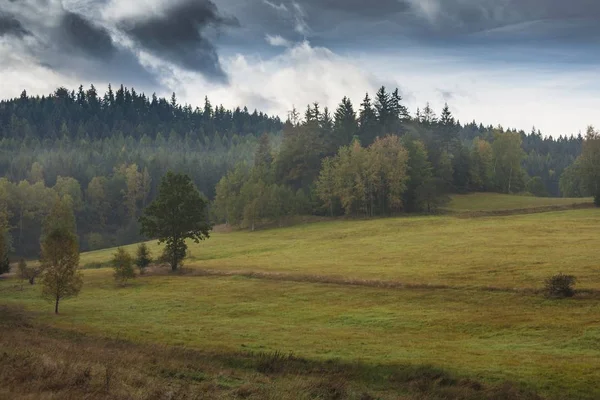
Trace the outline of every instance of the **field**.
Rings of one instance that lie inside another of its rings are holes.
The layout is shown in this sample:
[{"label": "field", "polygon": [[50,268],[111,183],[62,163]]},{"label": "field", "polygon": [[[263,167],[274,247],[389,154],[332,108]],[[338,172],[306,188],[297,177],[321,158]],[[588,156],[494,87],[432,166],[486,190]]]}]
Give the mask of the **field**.
[{"label": "field", "polygon": [[[216,233],[205,243],[190,246],[191,254],[183,274],[173,275],[158,269],[125,287],[116,287],[109,269],[85,269],[85,287],[79,298],[64,302],[61,316],[51,315],[52,307],[39,298],[39,287],[22,286],[13,279],[0,280],[0,303],[12,309],[23,306],[35,329],[55,329],[58,337],[83,334],[95,340],[120,340],[142,348],[141,355],[158,344],[213,354],[269,354],[290,352],[329,377],[343,375],[348,382],[340,396],[329,386],[324,393],[306,387],[294,390],[296,379],[312,383],[316,376],[254,374],[236,368],[238,381],[223,398],[235,398],[243,382],[271,382],[274,392],[258,394],[256,398],[281,398],[286,393],[303,393],[304,398],[519,398],[521,389],[551,399],[600,399],[600,322],[600,266],[597,262],[600,210],[587,209],[556,212],[465,219],[452,216],[414,217],[361,221],[333,221],[259,232]],[[559,272],[577,275],[582,294],[571,300],[551,300],[538,293],[545,278]],[[108,262],[114,249],[81,255],[83,264]],[[399,371],[418,371],[430,381],[413,386],[411,379],[391,379]],[[342,373],[351,365],[360,365],[361,374]],[[444,392],[442,376],[457,384]],[[332,376],[324,365],[337,365],[339,369]],[[176,366],[187,372],[189,361]]]},{"label": "field", "polygon": [[474,193],[466,195],[453,195],[450,203],[447,207],[448,210],[456,212],[482,212],[516,210],[529,210],[537,208],[557,207],[561,207],[585,204],[591,204],[593,200],[590,198],[550,198],[501,194],[483,193]]}]

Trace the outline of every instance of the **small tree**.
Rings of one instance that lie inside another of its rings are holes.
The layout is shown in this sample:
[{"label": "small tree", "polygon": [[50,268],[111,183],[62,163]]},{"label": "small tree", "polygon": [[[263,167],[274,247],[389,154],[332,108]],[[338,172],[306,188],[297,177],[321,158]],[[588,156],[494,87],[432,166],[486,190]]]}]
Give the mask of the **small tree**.
[{"label": "small tree", "polygon": [[77,239],[75,235],[67,229],[61,228],[57,228],[45,235],[42,241],[41,248],[41,260],[42,279],[41,281],[43,286],[42,295],[55,303],[55,313],[58,314],[60,300],[78,295],[83,285],[83,278],[81,272],[78,267],[79,263],[79,252]]},{"label": "small tree", "polygon": [[571,275],[565,275],[561,273],[548,278],[545,282],[545,287],[546,293],[548,297],[557,298],[566,298],[575,296],[575,291],[573,287],[576,282],[576,278]]},{"label": "small tree", "polygon": [[6,238],[6,234],[0,231],[0,275],[10,272],[11,268],[9,258],[9,249],[10,247]]},{"label": "small tree", "polygon": [[140,274],[144,274],[147,267],[152,263],[152,259],[150,251],[145,243],[141,243],[138,247],[135,262],[136,265],[140,271]]},{"label": "small tree", "polygon": [[115,272],[114,273],[115,280],[124,285],[129,279],[135,278],[134,264],[134,260],[132,256],[122,248],[118,248],[116,253],[113,256],[112,264]]},{"label": "small tree", "polygon": [[40,273],[40,268],[34,267],[28,267],[26,260],[22,258],[19,262],[18,265],[19,277],[24,280],[28,281],[30,285],[35,285],[35,280]]},{"label": "small tree", "polygon": [[166,243],[165,253],[169,256],[169,261],[172,271],[176,271],[186,254],[187,246],[184,240],[191,239],[197,243],[208,238],[212,225],[209,221],[207,209],[208,202],[195,187],[189,176],[168,172],[161,182],[158,196],[146,209],[143,216],[139,219],[141,226],[141,233],[150,238],[157,238],[159,243]]},{"label": "small tree", "polygon": [[7,253],[3,253],[0,257],[0,275],[5,274],[10,272],[11,268],[9,259]]}]

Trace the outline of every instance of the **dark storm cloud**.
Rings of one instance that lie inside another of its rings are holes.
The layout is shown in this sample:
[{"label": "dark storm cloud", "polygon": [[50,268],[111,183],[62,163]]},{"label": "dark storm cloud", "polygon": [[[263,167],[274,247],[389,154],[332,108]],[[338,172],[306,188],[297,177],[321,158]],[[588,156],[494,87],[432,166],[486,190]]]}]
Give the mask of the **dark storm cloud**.
[{"label": "dark storm cloud", "polygon": [[[299,39],[294,24],[299,17],[309,29],[309,38],[313,43],[345,46],[360,45],[370,42],[375,45],[412,40],[423,41],[455,40],[473,35],[489,32],[488,39],[492,36],[497,39],[528,38],[571,41],[586,40],[600,37],[600,1],[594,0],[461,0],[381,0],[375,1],[353,0],[249,0],[241,18],[243,25],[254,26],[270,34],[279,34],[288,39]],[[220,0],[218,5],[231,6],[239,2],[232,0]],[[301,16],[297,13],[296,6],[302,10]]]},{"label": "dark storm cloud", "polygon": [[17,19],[10,15],[0,12],[0,36],[11,35],[19,37],[22,37],[30,33],[22,26],[22,24]]},{"label": "dark storm cloud", "polygon": [[66,10],[61,19],[60,26],[60,33],[66,44],[70,46],[75,51],[79,51],[87,55],[104,58],[113,56],[117,53],[117,49],[107,29],[97,25],[88,20],[83,16]]},{"label": "dark storm cloud", "polygon": [[202,73],[210,77],[221,80],[226,80],[226,75],[222,68],[215,45],[209,38],[208,29],[217,30],[222,27],[239,25],[236,19],[223,17],[219,12],[216,5],[212,1],[204,0],[189,0],[177,3],[160,14],[124,21],[120,24],[121,28],[131,36],[140,45],[163,59],[170,61],[189,70]]},{"label": "dark storm cloud", "polygon": [[[226,76],[220,63],[216,46],[213,42],[222,27],[236,25],[237,21],[232,17],[224,17],[213,2],[202,0],[184,0],[176,2],[163,2],[164,9],[158,14],[141,9],[138,17],[125,20],[104,17],[102,9],[112,4],[107,0],[73,0],[68,2],[59,0],[0,0],[0,36],[6,38],[14,54],[27,55],[41,65],[58,72],[73,74],[85,80],[101,80],[122,81],[144,87],[159,87],[158,78],[161,74],[161,67],[149,67],[141,64],[137,54],[140,49],[146,50],[164,61],[202,74],[215,81],[226,82]],[[132,47],[130,42],[123,42],[123,38],[129,36],[137,45]],[[126,4],[128,0],[112,3],[118,6]],[[119,42],[114,41],[119,36]]]}]

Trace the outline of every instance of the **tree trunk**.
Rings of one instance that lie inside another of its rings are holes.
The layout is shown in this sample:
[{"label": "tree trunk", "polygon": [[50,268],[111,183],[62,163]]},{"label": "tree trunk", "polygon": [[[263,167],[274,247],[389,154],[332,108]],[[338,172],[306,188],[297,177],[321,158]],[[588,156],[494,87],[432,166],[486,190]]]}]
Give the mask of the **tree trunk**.
[{"label": "tree trunk", "polygon": [[55,303],[55,314],[59,314],[59,298],[57,295]]}]

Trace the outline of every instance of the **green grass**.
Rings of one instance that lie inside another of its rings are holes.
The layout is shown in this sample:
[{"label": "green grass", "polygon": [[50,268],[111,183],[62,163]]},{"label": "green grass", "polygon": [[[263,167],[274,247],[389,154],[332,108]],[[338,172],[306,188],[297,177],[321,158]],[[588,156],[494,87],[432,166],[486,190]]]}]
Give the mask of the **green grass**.
[{"label": "green grass", "polygon": [[[39,321],[59,328],[148,344],[158,343],[222,352],[242,351],[261,352],[281,351],[316,360],[360,361],[374,365],[402,364],[433,365],[459,375],[494,384],[514,380],[551,398],[600,399],[600,323],[600,302],[595,294],[562,301],[550,300],[527,291],[494,291],[489,288],[541,289],[545,278],[561,271],[579,277],[578,288],[600,291],[600,267],[597,262],[600,237],[600,210],[588,209],[547,213],[466,219],[449,216],[400,218],[363,221],[333,221],[258,232],[215,233],[207,242],[190,246],[191,257],[187,262],[188,276],[144,276],[125,288],[116,287],[109,268],[85,270],[85,287],[79,298],[62,304],[62,316],[51,315],[52,307],[39,298],[39,287],[26,286],[22,291],[15,280],[0,280],[0,304],[20,305],[37,312]],[[446,285],[446,289],[409,289],[403,290],[323,283],[333,276],[343,280],[380,280],[425,285]],[[277,276],[282,280],[252,279],[240,276],[193,276],[199,270],[254,272]],[[107,262],[115,249],[82,254],[82,264]],[[310,282],[291,281],[305,275]],[[155,242],[150,249],[159,252]]]},{"label": "green grass", "polygon": [[[190,244],[191,259],[187,261],[186,267],[221,270],[332,276],[344,279],[370,279],[396,281],[411,284],[444,285],[460,287],[541,288],[546,277],[562,272],[578,276],[580,288],[599,288],[600,276],[597,245],[600,240],[600,210],[583,210],[488,218],[460,219],[453,217],[416,217],[347,222],[343,221],[317,223],[289,228],[256,232],[217,233],[209,240],[198,245]],[[82,255],[82,264],[109,261],[114,248]],[[160,252],[154,242],[149,247],[156,253]],[[128,248],[133,254],[135,245]]]},{"label": "green grass", "polygon": [[448,210],[456,212],[493,211],[519,210],[543,207],[562,206],[568,206],[580,204],[590,204],[594,201],[590,198],[550,198],[501,194],[487,193],[475,193],[464,195],[453,195],[450,203],[447,207]]},{"label": "green grass", "polygon": [[600,376],[600,328],[597,323],[600,307],[598,300],[549,301],[541,297],[510,293],[446,290],[413,290],[401,291],[305,283],[277,282],[240,278],[192,277],[146,277],[125,288],[116,288],[107,270],[86,272],[86,286],[79,299],[63,303],[61,317],[51,315],[51,306],[38,298],[38,288],[27,287],[23,292],[13,288],[10,281],[0,283],[0,303],[23,304],[30,310],[48,310],[40,315],[40,320],[58,327],[144,343],[159,343],[228,352],[237,350],[293,352],[302,357],[383,364],[431,364],[458,374],[494,383],[506,380],[516,381],[549,395],[569,394],[573,398],[598,398],[600,391],[596,384]]}]

